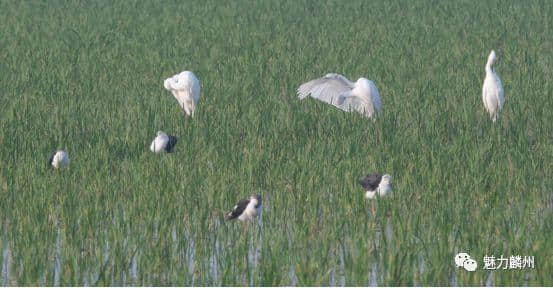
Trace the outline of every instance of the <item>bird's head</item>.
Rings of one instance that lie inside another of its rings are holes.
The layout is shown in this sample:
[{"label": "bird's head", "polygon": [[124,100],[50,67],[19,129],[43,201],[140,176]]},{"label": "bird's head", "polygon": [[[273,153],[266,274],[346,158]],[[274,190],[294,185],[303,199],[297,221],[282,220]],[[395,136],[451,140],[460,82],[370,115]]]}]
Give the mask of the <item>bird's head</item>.
[{"label": "bird's head", "polygon": [[[359,95],[364,95],[369,96],[371,92],[371,82],[369,79],[361,77],[355,82],[354,86],[353,91]],[[372,99],[368,99],[366,100],[370,100]]]},{"label": "bird's head", "polygon": [[155,135],[160,136],[166,135],[163,131],[160,130],[156,132],[158,133]]},{"label": "bird's head", "polygon": [[181,90],[191,86],[192,81],[194,81],[195,77],[192,72],[188,71],[185,71],[168,78],[164,81],[164,88],[170,91],[177,90]]},{"label": "bird's head", "polygon": [[355,87],[369,88],[369,80],[367,78],[361,77],[355,83]]},{"label": "bird's head", "polygon": [[251,201],[255,200],[256,202],[256,204],[260,204],[262,200],[261,195],[255,194],[254,194],[250,196],[250,201]]},{"label": "bird's head", "polygon": [[386,174],[382,176],[382,178],[381,182],[384,183],[390,183],[391,185],[392,180],[392,176],[388,174]]},{"label": "bird's head", "polygon": [[488,61],[486,62],[490,65],[493,65],[498,59],[498,58],[496,54],[495,50],[492,50],[489,55],[488,57]]}]

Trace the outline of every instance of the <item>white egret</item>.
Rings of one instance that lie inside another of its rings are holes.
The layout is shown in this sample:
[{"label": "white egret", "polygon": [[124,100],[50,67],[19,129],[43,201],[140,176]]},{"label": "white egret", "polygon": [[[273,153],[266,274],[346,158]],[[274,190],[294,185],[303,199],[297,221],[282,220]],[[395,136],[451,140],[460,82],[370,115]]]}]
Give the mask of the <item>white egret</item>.
[{"label": "white egret", "polygon": [[231,211],[226,214],[225,217],[226,220],[231,220],[237,218],[241,221],[246,221],[251,220],[260,215],[262,207],[262,201],[260,195],[251,195],[249,199],[243,199],[238,202]]},{"label": "white egret", "polygon": [[152,142],[150,148],[151,151],[155,153],[159,153],[163,151],[170,153],[171,153],[175,145],[176,145],[177,139],[175,136],[169,135],[165,133],[162,131],[158,131],[156,136]]},{"label": "white egret", "polygon": [[195,109],[200,97],[200,90],[201,90],[199,81],[196,76],[192,72],[188,71],[184,71],[169,78],[164,81],[164,87],[174,95],[180,106],[187,115],[193,117]]},{"label": "white egret", "polygon": [[49,160],[49,164],[56,169],[61,168],[68,166],[69,162],[69,158],[67,152],[63,150],[58,150],[54,152],[50,156]]},{"label": "white egret", "polygon": [[345,77],[338,74],[331,73],[322,77],[303,84],[297,89],[298,98],[303,99],[309,95],[313,98],[323,101],[345,111],[356,111],[369,118],[373,117],[377,111],[381,110],[381,99],[377,88],[373,81],[363,78],[359,78],[355,83],[350,81]]},{"label": "white egret", "polygon": [[494,50],[492,50],[488,58],[485,68],[486,74],[483,85],[482,92],[483,103],[493,122],[497,121],[497,117],[503,106],[504,102],[504,92],[503,88],[502,83],[499,77],[496,73],[492,66],[495,62],[497,58],[496,54]]}]

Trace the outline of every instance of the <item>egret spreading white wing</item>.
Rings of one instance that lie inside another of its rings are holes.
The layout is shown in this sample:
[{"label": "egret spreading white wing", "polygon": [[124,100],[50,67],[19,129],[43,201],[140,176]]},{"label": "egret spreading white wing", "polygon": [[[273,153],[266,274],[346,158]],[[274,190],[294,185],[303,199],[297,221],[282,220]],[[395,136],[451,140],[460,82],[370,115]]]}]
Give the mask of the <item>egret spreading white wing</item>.
[{"label": "egret spreading white wing", "polygon": [[311,97],[325,102],[345,111],[356,111],[370,118],[374,116],[376,112],[381,109],[381,102],[378,90],[376,86],[372,81],[365,78],[359,78],[355,83],[350,81],[342,75],[331,73],[322,77],[303,84],[297,89],[299,99],[303,99],[310,95]]},{"label": "egret spreading white wing", "polygon": [[193,117],[195,108],[200,97],[201,90],[199,81],[196,76],[192,72],[188,71],[184,71],[169,78],[164,81],[164,87],[174,95],[180,106],[184,111],[187,115]]},{"label": "egret spreading white wing", "polygon": [[492,50],[488,58],[485,68],[486,74],[482,90],[483,103],[493,122],[497,121],[497,117],[503,106],[504,102],[504,92],[501,80],[492,67],[495,62],[497,58],[496,54],[494,50]]}]

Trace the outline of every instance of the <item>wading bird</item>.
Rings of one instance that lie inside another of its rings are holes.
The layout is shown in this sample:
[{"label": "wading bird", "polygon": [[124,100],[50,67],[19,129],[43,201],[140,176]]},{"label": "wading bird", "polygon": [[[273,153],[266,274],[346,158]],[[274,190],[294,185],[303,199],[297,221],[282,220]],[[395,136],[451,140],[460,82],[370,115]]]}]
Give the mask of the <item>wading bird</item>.
[{"label": "wading bird", "polygon": [[238,218],[238,220],[242,221],[246,221],[251,220],[260,215],[262,207],[262,201],[260,195],[251,195],[249,199],[243,199],[238,202],[231,211],[226,214],[225,217],[226,220],[230,220]]},{"label": "wading bird", "polygon": [[482,92],[483,103],[493,122],[497,120],[498,115],[502,108],[504,103],[504,92],[503,88],[502,83],[499,77],[496,73],[492,66],[496,62],[497,58],[496,54],[494,50],[492,50],[488,58],[485,68],[486,74],[483,85]]},{"label": "wading bird", "polygon": [[388,174],[371,173],[358,181],[360,185],[364,188],[365,192],[365,199],[374,199],[377,195],[381,197],[385,196],[392,191],[392,177]]},{"label": "wading bird", "polygon": [[169,78],[164,81],[164,87],[173,94],[177,101],[180,107],[182,108],[186,115],[193,117],[194,115],[195,108],[200,97],[200,90],[201,90],[199,81],[196,76],[192,72],[188,71],[184,71]]},{"label": "wading bird", "polygon": [[155,153],[159,153],[163,151],[170,153],[172,152],[175,145],[176,145],[177,139],[175,136],[169,135],[165,133],[162,131],[158,131],[156,136],[152,142],[150,148],[151,151]]},{"label": "wading bird", "polygon": [[[383,197],[389,194],[392,190],[392,182],[391,184],[392,177],[388,174],[383,175],[378,173],[370,173],[365,177],[358,180],[358,183],[364,188],[365,192],[365,199],[373,199],[378,196],[379,197]],[[375,204],[373,200],[372,202],[371,209],[372,215],[375,215]]]},{"label": "wading bird", "polygon": [[62,150],[58,150],[54,152],[50,155],[49,161],[49,165],[50,165],[56,169],[66,167],[69,163],[69,159],[68,154],[66,151]]},{"label": "wading bird", "polygon": [[297,90],[298,97],[302,100],[308,96],[330,104],[344,111],[356,111],[369,118],[374,117],[376,112],[381,109],[381,101],[377,87],[372,81],[365,78],[359,78],[355,83],[350,81],[345,77],[338,74],[331,73],[319,78],[308,82],[301,85]]}]

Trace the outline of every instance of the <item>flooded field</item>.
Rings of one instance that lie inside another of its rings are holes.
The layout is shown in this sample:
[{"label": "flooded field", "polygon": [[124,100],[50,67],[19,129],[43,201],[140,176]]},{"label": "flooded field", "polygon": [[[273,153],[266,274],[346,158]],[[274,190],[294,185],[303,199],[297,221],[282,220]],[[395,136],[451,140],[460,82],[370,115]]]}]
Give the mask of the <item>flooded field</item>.
[{"label": "flooded field", "polygon": [[[553,36],[551,24],[553,1],[286,1],[62,1],[7,1],[0,4],[0,284],[4,286],[268,286],[441,286],[553,286],[553,112]],[[353,80],[363,76],[375,82],[382,98],[382,110],[373,121],[312,99],[299,100],[296,91],[300,84],[328,73],[340,73]],[[202,92],[193,118],[185,118],[173,96],[164,87],[164,79],[186,69],[194,72],[200,81]],[[495,67],[505,85],[505,106],[494,124],[484,109],[481,96],[487,55],[495,48],[500,60]],[[394,177],[390,197],[367,200],[357,180],[370,172],[388,173]],[[224,216],[241,199],[255,193],[264,197],[262,214],[252,222],[224,221]],[[511,269],[484,269],[484,258],[534,257],[534,263]],[[159,129],[178,137],[173,153],[153,154],[148,147]],[[46,161],[55,149],[65,149],[71,160],[65,169],[53,170]],[[473,272],[453,261],[458,253],[468,253],[478,265]]]}]

